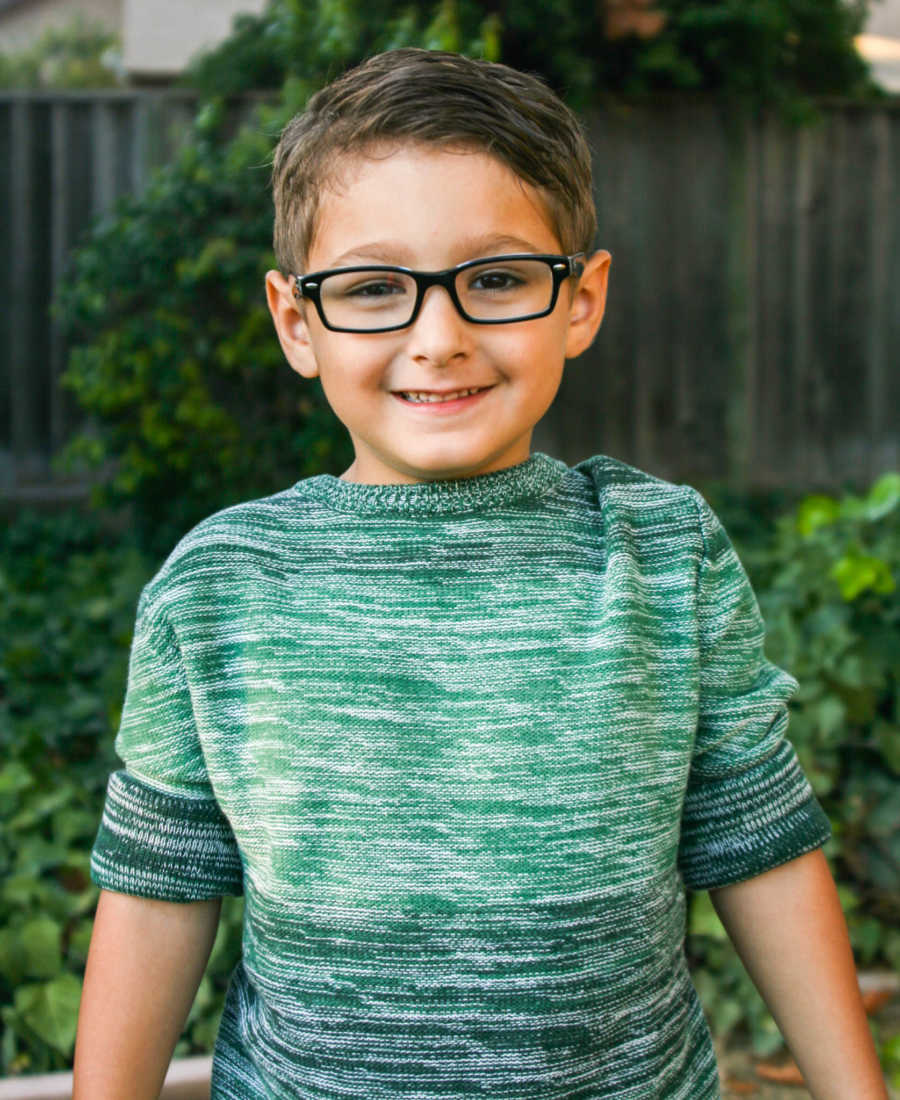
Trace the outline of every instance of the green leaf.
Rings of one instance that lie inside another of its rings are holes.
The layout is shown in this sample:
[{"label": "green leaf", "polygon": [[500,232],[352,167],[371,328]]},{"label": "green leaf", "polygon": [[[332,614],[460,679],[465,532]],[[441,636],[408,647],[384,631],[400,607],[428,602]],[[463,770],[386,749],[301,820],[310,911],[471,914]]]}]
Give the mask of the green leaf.
[{"label": "green leaf", "polygon": [[88,621],[95,622],[106,620],[112,612],[114,607],[112,599],[100,596],[87,601],[82,605],[81,612]]},{"label": "green leaf", "polygon": [[869,965],[876,956],[881,943],[883,932],[881,924],[874,917],[855,918],[850,926],[852,944],[855,951],[865,965]]},{"label": "green leaf", "polygon": [[37,794],[30,800],[23,811],[9,820],[8,827],[12,830],[19,830],[30,827],[72,802],[77,796],[77,792],[71,784],[65,784],[57,788]]},{"label": "green leaf", "polygon": [[0,773],[0,813],[6,820],[20,803],[20,795],[34,785],[35,781],[30,770],[22,762],[14,760],[4,766]]},{"label": "green leaf", "polygon": [[868,832],[874,837],[881,838],[891,842],[897,855],[900,856],[900,785],[891,797],[882,798],[868,816],[866,822]]},{"label": "green leaf", "polygon": [[19,947],[16,931],[8,927],[0,929],[0,973],[12,987],[18,986],[24,976],[24,962]]},{"label": "green leaf", "polygon": [[87,959],[93,928],[93,919],[83,917],[74,927],[69,937],[68,950],[69,958],[75,960],[78,965],[83,966]]},{"label": "green leaf", "polygon": [[883,1062],[887,1064],[889,1068],[895,1072],[900,1072],[900,1033],[889,1037],[882,1045],[881,1050],[881,1055]]},{"label": "green leaf", "polygon": [[61,927],[57,922],[48,917],[39,916],[29,921],[19,930],[17,938],[22,952],[25,976],[36,978],[49,978],[58,974],[62,966],[61,943]]},{"label": "green leaf", "polygon": [[8,794],[16,794],[34,785],[35,780],[30,770],[21,761],[13,760],[0,769],[0,796]]},{"label": "green leaf", "polygon": [[819,739],[826,743],[836,739],[845,730],[847,717],[846,706],[840,698],[834,695],[828,695],[810,708],[815,723],[817,727]]},{"label": "green leaf", "polygon": [[39,1037],[60,1053],[69,1057],[74,1047],[77,1018],[81,994],[81,983],[73,974],[65,973],[46,983],[27,985],[16,991],[14,1002],[15,1011]]},{"label": "green leaf", "polygon": [[82,838],[88,838],[92,841],[99,825],[99,821],[96,811],[72,808],[66,808],[53,815],[53,836],[60,845],[67,847]]},{"label": "green leaf", "polygon": [[30,873],[18,873],[6,877],[0,888],[0,897],[2,901],[11,907],[24,909],[31,908],[39,910],[49,904],[51,895],[51,890],[47,883],[40,880]]},{"label": "green leaf", "polygon": [[702,891],[693,895],[691,900],[689,934],[707,936],[717,941],[728,941],[728,935],[714,908],[708,892]]},{"label": "green leaf", "polygon": [[876,720],[873,731],[875,740],[886,763],[896,775],[900,775],[900,725],[881,720]]},{"label": "green leaf", "polygon": [[845,915],[857,909],[859,905],[859,898],[856,892],[844,883],[837,885],[837,890],[842,909]]},{"label": "green leaf", "polygon": [[66,853],[65,847],[54,840],[49,841],[32,832],[22,838],[16,854],[16,870],[20,875],[25,874],[37,877],[43,872],[58,865],[65,859]]},{"label": "green leaf", "polygon": [[745,1009],[741,1002],[735,998],[726,997],[717,1000],[711,1013],[713,1030],[717,1037],[725,1038],[744,1017]]},{"label": "green leaf", "polygon": [[861,553],[847,552],[830,569],[829,576],[838,583],[844,600],[851,601],[857,598],[861,593],[870,590],[880,594],[887,594],[893,592],[896,586],[888,564],[876,557]]},{"label": "green leaf", "polygon": [[830,497],[822,495],[810,495],[803,500],[798,507],[796,517],[796,528],[804,537],[808,537],[820,528],[834,523],[840,515],[840,507],[837,501]]},{"label": "green leaf", "polygon": [[16,1058],[16,1042],[17,1038],[13,1019],[14,1015],[10,1007],[5,1006],[0,1014],[5,1026],[2,1029],[2,1040],[0,1040],[0,1059],[2,1059],[2,1068],[5,1073],[10,1073],[13,1069]]},{"label": "green leaf", "polygon": [[884,518],[900,504],[900,472],[888,472],[881,476],[871,488],[865,499],[865,514],[867,519],[874,521]]},{"label": "green leaf", "polygon": [[900,972],[900,930],[892,929],[886,932],[884,940],[884,952],[886,958],[895,971]]},{"label": "green leaf", "polygon": [[769,1057],[782,1047],[784,1040],[777,1026],[772,1018],[768,1014],[752,1029],[751,1044],[754,1054],[761,1057]]}]

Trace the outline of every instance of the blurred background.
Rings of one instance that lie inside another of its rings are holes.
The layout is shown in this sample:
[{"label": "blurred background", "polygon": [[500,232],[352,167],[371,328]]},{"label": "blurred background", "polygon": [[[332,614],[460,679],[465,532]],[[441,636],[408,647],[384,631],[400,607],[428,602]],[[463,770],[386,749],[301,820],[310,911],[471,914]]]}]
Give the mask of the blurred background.
[{"label": "blurred background", "polygon": [[[272,265],[269,158],[282,126],[327,79],[372,53],[404,44],[457,50],[541,73],[582,116],[594,157],[599,246],[614,255],[607,317],[593,349],[568,365],[558,400],[535,432],[534,447],[574,463],[601,452],[703,490],[724,520],[752,577],[769,630],[769,656],[800,679],[790,734],[836,831],[830,848],[886,1074],[900,1087],[900,604],[900,0],[427,0],[191,0],[0,0],[0,821],[0,1073],[11,1079],[70,1067],[80,986],[96,895],[87,872],[121,707],[137,594],[181,535],[209,513],[321,472],[341,473],[353,455],[317,384],[301,380],[285,365],[265,308],[262,274]],[[765,1071],[792,1074],[776,1028],[735,957],[705,895],[692,897],[688,952],[717,1043],[735,1054],[724,1076],[764,1097]],[[226,904],[219,938],[177,1054],[209,1051],[240,938],[240,901]]]}]

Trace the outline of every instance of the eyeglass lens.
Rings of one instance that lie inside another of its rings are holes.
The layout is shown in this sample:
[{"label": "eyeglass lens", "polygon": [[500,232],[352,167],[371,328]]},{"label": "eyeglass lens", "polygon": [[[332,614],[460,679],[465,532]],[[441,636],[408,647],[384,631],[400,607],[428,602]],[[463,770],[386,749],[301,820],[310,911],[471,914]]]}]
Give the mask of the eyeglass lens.
[{"label": "eyeglass lens", "polygon": [[[553,276],[550,266],[544,261],[523,259],[519,260],[486,263],[461,270],[455,278],[455,288],[464,312],[474,320],[508,321],[547,311],[553,298]],[[320,286],[320,301],[329,324],[361,330],[385,328],[408,323],[413,315],[416,297],[416,285],[413,278],[398,271],[356,271],[332,274],[322,279]]]}]

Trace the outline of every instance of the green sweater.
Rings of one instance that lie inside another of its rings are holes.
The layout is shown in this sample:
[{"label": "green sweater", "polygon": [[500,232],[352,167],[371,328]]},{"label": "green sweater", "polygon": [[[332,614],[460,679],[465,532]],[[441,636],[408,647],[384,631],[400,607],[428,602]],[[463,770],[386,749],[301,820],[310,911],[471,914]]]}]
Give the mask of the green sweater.
[{"label": "green sweater", "polygon": [[520,465],[461,481],[367,486],[320,474],[272,496],[221,510],[184,537],[141,595],[117,751],[126,767],[112,775],[92,861],[93,881],[108,890],[182,902],[244,891],[243,959],[232,976],[214,1057],[215,1100],[483,1097],[529,1099],[704,1100],[720,1095],[711,1041],[684,959],[685,893],[746,879],[822,845],[830,830],[784,734],[794,679],[764,659],[762,622],[749,582],[718,520],[698,493],[599,455],[574,466],[536,452]]}]

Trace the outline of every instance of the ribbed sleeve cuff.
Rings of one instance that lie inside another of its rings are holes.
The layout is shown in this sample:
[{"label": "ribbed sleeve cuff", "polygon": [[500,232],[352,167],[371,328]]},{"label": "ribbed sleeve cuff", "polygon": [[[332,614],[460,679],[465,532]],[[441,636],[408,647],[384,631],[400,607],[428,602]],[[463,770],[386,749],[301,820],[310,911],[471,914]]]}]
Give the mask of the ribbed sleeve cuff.
[{"label": "ribbed sleeve cuff", "polygon": [[117,771],[110,776],[102,819],[91,855],[91,879],[102,889],[161,900],[185,902],[243,893],[241,859],[231,828],[215,800],[193,798],[165,793],[150,787],[125,771]]},{"label": "ribbed sleeve cuff", "polygon": [[819,847],[831,837],[831,827],[799,765],[792,745],[783,740],[773,755],[748,770],[727,777],[692,779],[683,809],[679,862],[685,885],[690,890],[712,889],[749,879]]}]

